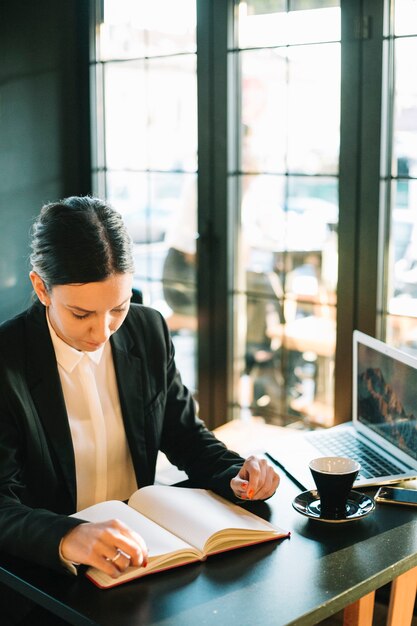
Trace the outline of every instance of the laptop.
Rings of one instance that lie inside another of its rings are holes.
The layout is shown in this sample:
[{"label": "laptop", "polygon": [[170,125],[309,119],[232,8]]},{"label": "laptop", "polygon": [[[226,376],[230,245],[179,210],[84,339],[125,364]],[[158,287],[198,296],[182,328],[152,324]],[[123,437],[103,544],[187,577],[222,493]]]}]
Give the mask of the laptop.
[{"label": "laptop", "polygon": [[357,460],[362,466],[355,483],[356,488],[381,485],[417,477],[417,358],[401,351],[363,333],[355,330],[353,334],[353,360],[352,421],[326,430],[309,431],[283,437],[281,442],[267,450],[267,456],[288,474],[304,489],[315,488],[308,464],[311,459],[322,456],[348,456]]}]

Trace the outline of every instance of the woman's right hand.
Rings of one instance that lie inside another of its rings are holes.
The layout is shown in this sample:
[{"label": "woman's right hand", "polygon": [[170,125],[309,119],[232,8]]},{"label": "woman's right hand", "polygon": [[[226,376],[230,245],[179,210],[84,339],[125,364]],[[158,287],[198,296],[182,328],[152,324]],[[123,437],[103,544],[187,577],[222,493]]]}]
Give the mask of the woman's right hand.
[{"label": "woman's right hand", "polygon": [[116,518],[105,522],[95,523],[83,523],[70,530],[63,538],[60,545],[61,556],[68,561],[92,566],[104,572],[112,577],[116,578],[131,565],[137,567],[147,567],[148,553],[146,545],[141,536]]}]

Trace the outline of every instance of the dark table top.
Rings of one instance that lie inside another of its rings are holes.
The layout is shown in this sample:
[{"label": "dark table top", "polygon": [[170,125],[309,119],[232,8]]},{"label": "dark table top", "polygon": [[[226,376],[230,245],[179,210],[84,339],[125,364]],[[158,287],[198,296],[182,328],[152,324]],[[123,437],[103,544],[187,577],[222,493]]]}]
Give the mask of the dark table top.
[{"label": "dark table top", "polygon": [[266,503],[252,503],[245,506],[291,532],[291,538],[241,549],[209,557],[204,563],[193,564],[156,574],[107,590],[99,590],[83,576],[74,578],[2,557],[0,561],[0,579],[73,624],[79,625],[124,626],[217,626],[221,624],[248,626],[258,623],[264,626],[303,625],[315,624],[417,565],[417,509],[381,504],[366,518],[346,524],[326,524],[310,520],[294,511],[291,505],[292,499],[301,491],[287,478],[283,476],[279,491]]}]

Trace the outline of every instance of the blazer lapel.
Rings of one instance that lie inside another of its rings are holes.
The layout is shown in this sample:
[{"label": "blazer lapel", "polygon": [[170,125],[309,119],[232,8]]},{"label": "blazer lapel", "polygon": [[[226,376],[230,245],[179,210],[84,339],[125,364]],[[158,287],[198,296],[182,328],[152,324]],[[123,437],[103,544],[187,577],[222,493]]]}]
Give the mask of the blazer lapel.
[{"label": "blazer lapel", "polygon": [[133,353],[134,342],[125,323],[111,338],[112,351],[122,412],[129,446],[137,480],[139,486],[144,486],[154,481],[149,462],[146,445],[144,417],[142,378],[143,374],[142,369],[143,365],[140,357]]},{"label": "blazer lapel", "polygon": [[28,315],[28,374],[29,388],[39,416],[55,454],[55,462],[60,466],[71,497],[74,509],[76,505],[76,485],[75,462],[69,425],[54,351],[47,324],[44,308],[39,304],[34,304]]}]

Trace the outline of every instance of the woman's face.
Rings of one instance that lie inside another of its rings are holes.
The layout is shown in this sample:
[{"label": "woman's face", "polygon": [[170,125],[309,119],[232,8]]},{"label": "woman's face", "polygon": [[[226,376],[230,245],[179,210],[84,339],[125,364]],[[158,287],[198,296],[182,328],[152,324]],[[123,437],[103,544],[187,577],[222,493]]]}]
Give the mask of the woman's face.
[{"label": "woman's face", "polygon": [[46,290],[43,282],[36,272],[31,272],[30,276],[34,289],[42,303],[47,305],[49,320],[57,335],[67,344],[80,351],[95,351],[104,345],[110,337],[122,324],[128,312],[132,293],[132,275],[127,273],[114,275],[102,281],[82,284],[55,285],[50,291]]}]

